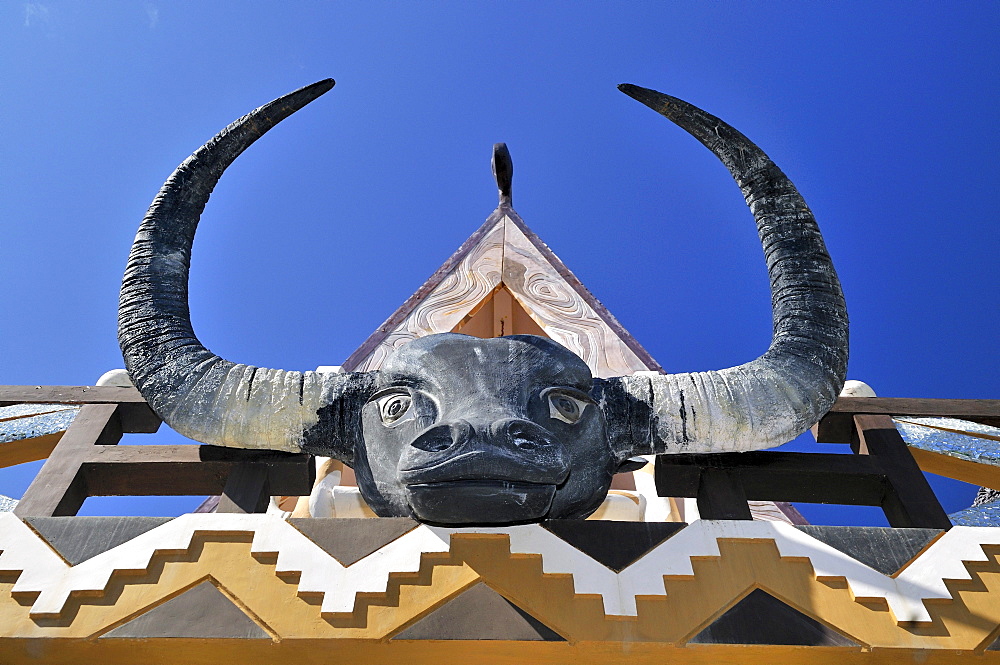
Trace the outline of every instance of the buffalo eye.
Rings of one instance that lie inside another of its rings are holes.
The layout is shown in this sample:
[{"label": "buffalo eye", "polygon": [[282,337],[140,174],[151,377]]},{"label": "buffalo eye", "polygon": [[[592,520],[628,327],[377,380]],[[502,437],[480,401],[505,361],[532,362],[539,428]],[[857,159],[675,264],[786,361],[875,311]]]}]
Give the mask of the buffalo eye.
[{"label": "buffalo eye", "polygon": [[550,417],[570,424],[574,424],[581,418],[585,408],[590,402],[589,398],[585,398],[582,394],[578,396],[569,393],[563,390],[549,390],[545,396],[548,402]]},{"label": "buffalo eye", "polygon": [[408,392],[394,391],[379,397],[375,400],[377,405],[382,422],[386,425],[392,425],[412,417],[411,407],[412,399]]}]

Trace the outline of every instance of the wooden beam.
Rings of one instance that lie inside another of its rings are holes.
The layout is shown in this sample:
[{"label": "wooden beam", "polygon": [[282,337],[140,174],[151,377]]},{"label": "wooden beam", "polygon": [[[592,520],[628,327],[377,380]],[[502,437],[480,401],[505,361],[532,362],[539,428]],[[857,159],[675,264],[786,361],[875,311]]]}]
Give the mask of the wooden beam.
[{"label": "wooden beam", "polygon": [[268,479],[268,471],[263,465],[248,463],[236,464],[230,473],[221,496],[216,513],[265,513],[270,500],[270,493]]},{"label": "wooden beam", "polygon": [[132,446],[94,447],[83,468],[90,494],[94,496],[163,495],[217,495],[223,493],[228,477],[235,467],[248,463],[266,468],[271,489],[275,495],[308,495],[314,482],[315,468],[310,455],[266,450],[251,450],[193,445],[170,445],[166,446]]},{"label": "wooden beam", "polygon": [[60,440],[14,510],[19,517],[36,516],[62,516],[75,515],[88,495],[85,479],[80,472],[81,466],[95,444],[106,445],[116,444],[122,437],[117,404],[86,404],[81,410]]},{"label": "wooden beam", "polygon": [[701,455],[687,454],[678,455],[658,455],[654,462],[654,478],[657,495],[661,497],[685,497],[692,498],[697,497],[701,476]]},{"label": "wooden beam", "polygon": [[734,469],[714,468],[710,467],[702,469],[697,496],[697,502],[699,513],[702,519],[725,520],[752,520],[752,516],[747,500],[747,496],[742,484],[739,479],[739,472]]},{"label": "wooden beam", "polygon": [[657,457],[655,471],[657,493],[661,496],[699,497],[704,469],[717,468],[729,470],[741,486],[746,498],[751,500],[784,501],[854,505],[881,505],[887,491],[885,474],[878,460],[867,456],[813,453],[792,453],[776,451],[757,451],[743,453],[664,455]]},{"label": "wooden beam", "polygon": [[[855,428],[860,433],[854,444],[855,455],[840,455],[762,451],[743,453],[676,455],[657,456],[655,472],[657,492],[660,496],[697,496],[702,516],[711,519],[745,519],[735,507],[749,499],[760,500],[881,506],[892,526],[949,529],[951,523],[888,415],[857,415]],[[710,509],[708,515],[701,509],[703,504]]]},{"label": "wooden beam", "polygon": [[511,294],[508,290],[500,286],[495,292],[493,299],[493,337],[499,337],[514,334],[513,327],[513,302]]},{"label": "wooden beam", "polygon": [[107,386],[42,386],[20,385],[0,385],[0,406],[7,406],[20,403],[52,403],[75,404],[113,403],[146,403],[139,391],[133,387]]},{"label": "wooden beam", "polygon": [[959,480],[968,483],[1000,490],[1000,466],[975,462],[975,461],[910,446],[908,449],[921,470],[927,472]]},{"label": "wooden beam", "polygon": [[854,432],[853,415],[858,414],[866,414],[896,416],[945,417],[967,420],[1000,427],[1000,400],[896,398],[840,397],[828,413],[821,419],[815,432],[817,441],[821,443],[851,443]]},{"label": "wooden beam", "polygon": [[866,455],[875,456],[884,470],[890,491],[882,505],[890,524],[895,527],[914,527],[950,529],[952,525],[889,415],[877,415],[862,414],[854,416],[857,437],[852,445],[860,456]]},{"label": "wooden beam", "polygon": [[78,415],[65,433],[0,446],[0,465],[49,457],[14,511],[20,516],[50,516],[75,515],[87,496],[136,495],[203,495],[223,492],[233,471],[249,464],[264,473],[266,486],[279,494],[304,495],[310,492],[315,477],[310,455],[264,450],[247,450],[194,445],[160,446],[117,446],[124,432],[155,432],[161,422],[134,388],[75,386],[0,386],[0,403],[69,403],[82,405]]},{"label": "wooden beam", "polygon": [[48,458],[65,432],[58,432],[32,438],[0,443],[0,469],[20,464]]},{"label": "wooden beam", "polygon": [[161,422],[135,387],[103,386],[44,386],[0,385],[0,407],[24,403],[95,404],[120,404],[118,416],[124,433],[153,433],[157,431]]}]

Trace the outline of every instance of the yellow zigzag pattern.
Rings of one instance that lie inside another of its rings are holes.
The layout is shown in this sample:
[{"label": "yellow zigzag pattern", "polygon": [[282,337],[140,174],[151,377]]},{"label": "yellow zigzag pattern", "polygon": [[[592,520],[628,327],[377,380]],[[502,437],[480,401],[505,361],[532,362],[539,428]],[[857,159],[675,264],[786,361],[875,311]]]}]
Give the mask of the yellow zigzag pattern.
[{"label": "yellow zigzag pattern", "polygon": [[95,638],[175,596],[203,579],[210,578],[279,641],[300,639],[387,640],[477,582],[483,581],[574,644],[586,642],[683,644],[751,590],[759,587],[861,644],[863,648],[939,649],[981,651],[990,643],[1000,627],[1000,547],[987,547],[988,561],[965,564],[972,580],[946,582],[954,600],[927,601],[932,622],[909,625],[898,621],[885,604],[855,598],[842,578],[817,579],[808,559],[781,557],[773,540],[719,539],[720,556],[694,559],[692,576],[664,576],[665,596],[638,596],[636,617],[605,615],[601,595],[575,593],[573,575],[542,573],[542,557],[535,554],[511,554],[508,538],[501,534],[454,534],[450,552],[423,554],[417,573],[391,573],[385,592],[359,594],[352,612],[322,613],[315,595],[297,591],[297,573],[276,573],[274,555],[250,553],[251,534],[198,534],[185,551],[156,552],[146,571],[116,571],[104,593],[73,594],[60,616],[33,619],[27,614],[34,594],[11,594],[16,575],[0,576],[0,630],[9,638]]}]

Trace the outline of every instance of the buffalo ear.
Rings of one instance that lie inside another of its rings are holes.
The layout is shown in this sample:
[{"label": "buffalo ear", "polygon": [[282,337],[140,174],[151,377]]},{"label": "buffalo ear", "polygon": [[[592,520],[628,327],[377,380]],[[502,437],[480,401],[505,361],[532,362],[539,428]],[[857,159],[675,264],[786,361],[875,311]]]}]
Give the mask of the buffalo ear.
[{"label": "buffalo ear", "polygon": [[637,456],[654,454],[654,447],[653,443],[655,418],[652,409],[653,398],[651,381],[648,376],[636,375],[594,380],[591,395],[599,407],[605,420],[609,444],[614,459],[628,465],[628,460]]},{"label": "buffalo ear", "polygon": [[637,471],[642,468],[648,463],[647,460],[642,457],[632,457],[620,463],[616,469],[616,473],[621,473]]}]

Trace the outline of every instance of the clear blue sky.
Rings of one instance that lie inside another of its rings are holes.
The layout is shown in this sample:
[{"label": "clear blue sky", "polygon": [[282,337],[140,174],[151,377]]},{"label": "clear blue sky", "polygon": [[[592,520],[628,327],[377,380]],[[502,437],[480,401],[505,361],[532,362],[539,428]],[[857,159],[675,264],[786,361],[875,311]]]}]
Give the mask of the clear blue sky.
[{"label": "clear blue sky", "polygon": [[[997,121],[1000,104],[1000,6],[996,3],[578,3],[72,2],[0,2],[0,343],[0,384],[86,384],[122,363],[116,340],[117,291],[131,240],[146,208],[173,167],[228,122],[278,95],[327,76],[338,80],[337,88],[256,143],[226,174],[210,203],[195,244],[191,306],[196,331],[209,348],[235,361],[292,370],[341,363],[482,221],[497,203],[488,162],[493,142],[507,141],[515,163],[514,204],[525,220],[668,371],[719,369],[759,356],[771,337],[766,275],[751,216],[724,168],[698,142],[614,88],[626,81],[684,98],[720,116],[757,142],[797,184],[819,220],[844,285],[852,326],[850,377],[867,381],[883,396],[990,398],[1000,397],[997,210],[1000,206]],[[88,499],[84,513],[177,513],[191,508],[198,499]],[[20,497],[38,464],[0,472],[0,493]],[[968,505],[974,489],[952,483],[938,485],[948,512]],[[818,521],[879,520],[877,514],[839,509],[805,513]],[[165,430],[144,442],[177,440]]]}]

